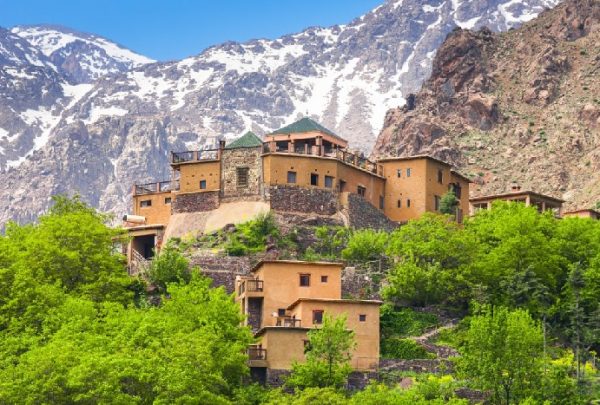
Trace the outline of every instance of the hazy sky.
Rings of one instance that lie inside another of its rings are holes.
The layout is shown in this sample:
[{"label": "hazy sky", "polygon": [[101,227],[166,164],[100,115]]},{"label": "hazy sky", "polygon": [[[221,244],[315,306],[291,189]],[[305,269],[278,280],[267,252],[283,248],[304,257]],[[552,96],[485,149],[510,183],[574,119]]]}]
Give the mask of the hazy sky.
[{"label": "hazy sky", "polygon": [[149,57],[160,60],[179,59],[200,53],[206,47],[229,40],[243,41],[255,38],[275,38],[285,34],[297,32],[309,26],[327,26],[346,23],[380,5],[384,0],[224,0],[217,1],[195,0],[0,0],[0,26],[6,28],[21,24],[60,24],[77,30],[101,35]]}]

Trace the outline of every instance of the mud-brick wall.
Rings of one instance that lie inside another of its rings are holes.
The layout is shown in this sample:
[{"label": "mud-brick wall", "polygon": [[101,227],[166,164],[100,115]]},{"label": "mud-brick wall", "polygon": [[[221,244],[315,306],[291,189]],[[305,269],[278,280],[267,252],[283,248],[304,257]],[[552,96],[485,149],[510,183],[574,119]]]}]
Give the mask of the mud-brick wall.
[{"label": "mud-brick wall", "polygon": [[[224,198],[225,197],[255,195],[259,195],[261,191],[262,177],[262,164],[261,147],[256,148],[246,148],[226,149],[222,151],[221,165],[222,189]],[[238,187],[238,168],[248,168],[248,183],[246,187]]]},{"label": "mud-brick wall", "polygon": [[369,228],[390,231],[398,227],[398,224],[392,221],[380,210],[376,208],[361,196],[351,193],[348,197],[348,206],[350,226],[357,229]]},{"label": "mud-brick wall", "polygon": [[276,211],[293,212],[312,213],[324,215],[334,215],[338,210],[338,204],[337,195],[332,191],[313,188],[305,188],[289,186],[273,186],[269,188],[268,192],[272,209]]},{"label": "mud-brick wall", "polygon": [[176,198],[172,203],[172,213],[185,213],[207,211],[215,209],[219,207],[219,191],[208,191],[206,192],[190,193],[182,194],[178,194]]}]

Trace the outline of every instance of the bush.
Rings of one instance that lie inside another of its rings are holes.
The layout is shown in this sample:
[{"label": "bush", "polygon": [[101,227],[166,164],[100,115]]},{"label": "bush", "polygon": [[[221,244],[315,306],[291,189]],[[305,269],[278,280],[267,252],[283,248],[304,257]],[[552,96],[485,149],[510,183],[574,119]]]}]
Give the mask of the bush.
[{"label": "bush", "polygon": [[158,287],[162,292],[166,292],[168,283],[176,282],[179,283],[189,283],[191,276],[189,269],[189,264],[186,258],[184,257],[174,248],[166,246],[158,256],[153,259],[147,272],[147,275],[150,282]]},{"label": "bush", "polygon": [[265,250],[268,238],[276,239],[280,236],[280,232],[276,222],[271,212],[259,215],[256,219],[238,225],[235,232],[231,234],[225,245],[225,249],[228,254],[232,256],[244,256],[249,254],[261,252]]},{"label": "bush", "polygon": [[387,338],[395,336],[404,337],[421,335],[426,329],[439,324],[438,318],[433,314],[415,311],[409,308],[396,308],[390,304],[385,304],[381,306],[380,314],[381,332],[382,338]]},{"label": "bush", "polygon": [[429,359],[436,358],[434,354],[428,352],[421,346],[413,340],[394,337],[382,341],[381,348],[381,354],[383,358],[404,359]]}]

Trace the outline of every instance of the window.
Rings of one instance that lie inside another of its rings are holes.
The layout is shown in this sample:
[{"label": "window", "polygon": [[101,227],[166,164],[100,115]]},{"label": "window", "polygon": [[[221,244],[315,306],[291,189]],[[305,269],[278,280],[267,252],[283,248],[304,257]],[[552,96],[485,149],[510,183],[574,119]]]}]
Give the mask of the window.
[{"label": "window", "polygon": [[287,174],[287,183],[292,184],[296,183],[296,177],[297,173],[294,171],[288,171]]},{"label": "window", "polygon": [[411,168],[407,168],[406,171],[406,177],[411,177]]},{"label": "window", "polygon": [[366,188],[362,186],[358,186],[357,188],[357,192],[359,196],[365,197],[366,192]]},{"label": "window", "polygon": [[342,192],[345,190],[346,182],[344,180],[340,180],[339,183],[339,191]]},{"label": "window", "polygon": [[327,176],[326,174],[325,179],[325,183],[324,183],[326,188],[333,188],[334,178],[331,176]]},{"label": "window", "polygon": [[284,308],[279,308],[278,311],[278,316],[280,317],[284,317],[286,313],[286,309]]},{"label": "window", "polygon": [[407,208],[410,208],[411,206],[411,200],[409,199],[407,199]]},{"label": "window", "polygon": [[362,322],[366,322],[366,314],[359,314],[359,321]]},{"label": "window", "polygon": [[318,186],[318,178],[319,178],[318,174],[312,173],[311,172],[310,179],[310,184],[314,186]]},{"label": "window", "polygon": [[238,167],[237,169],[236,167],[237,181],[237,187],[240,188],[244,188],[248,187],[248,175],[249,169],[246,167]]},{"label": "window", "polygon": [[435,195],[434,198],[434,206],[435,211],[439,211],[440,207],[440,196]]},{"label": "window", "polygon": [[401,200],[399,200],[401,199],[397,200],[397,208],[401,208],[402,206]]},{"label": "window", "polygon": [[328,276],[326,275],[322,275],[321,278],[321,282],[323,283],[327,283],[328,281]]},{"label": "window", "polygon": [[380,209],[384,209],[384,196],[379,196],[379,207]]},{"label": "window", "polygon": [[171,204],[172,198],[170,197],[165,197],[164,202],[166,204]]},{"label": "window", "polygon": [[207,185],[206,187],[206,180],[201,180],[200,183],[200,189],[206,189]]},{"label": "window", "polygon": [[299,279],[300,286],[306,287],[310,286],[310,274],[300,274]]},{"label": "window", "polygon": [[323,310],[313,310],[313,324],[322,324],[323,320]]},{"label": "window", "polygon": [[438,183],[443,183],[443,170],[439,169],[438,168],[437,179]]},{"label": "window", "polygon": [[400,178],[401,176],[402,169],[401,171],[401,169],[397,169],[397,177]]},{"label": "window", "polygon": [[152,205],[152,201],[150,200],[143,200],[141,201],[140,202],[140,207],[150,207]]}]

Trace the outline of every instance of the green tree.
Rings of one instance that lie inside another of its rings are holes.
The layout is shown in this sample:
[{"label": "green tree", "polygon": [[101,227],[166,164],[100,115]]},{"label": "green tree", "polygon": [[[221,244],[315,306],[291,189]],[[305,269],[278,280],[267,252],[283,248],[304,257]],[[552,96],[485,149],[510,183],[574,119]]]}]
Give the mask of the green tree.
[{"label": "green tree", "polygon": [[456,207],[458,206],[459,202],[453,190],[450,190],[442,196],[440,200],[440,212],[444,214],[450,215],[454,215],[456,212]]},{"label": "green tree", "polygon": [[351,234],[346,246],[342,251],[342,257],[347,260],[354,262],[358,262],[367,263],[373,261],[378,260],[384,256],[388,240],[388,234],[382,231],[377,231],[370,229],[356,230]]},{"label": "green tree", "polygon": [[494,402],[507,404],[516,403],[538,392],[541,381],[543,358],[543,337],[540,325],[532,319],[527,311],[519,309],[512,311],[504,307],[496,307],[492,310],[489,306],[483,308],[482,314],[472,317],[464,346],[461,350],[462,355],[458,362],[460,374],[470,379],[481,389],[492,390]]},{"label": "green tree", "polygon": [[152,260],[147,271],[147,275],[150,282],[158,287],[161,292],[166,292],[167,283],[180,282],[188,283],[191,278],[191,274],[188,260],[184,257],[174,248],[168,246],[163,248],[159,255]]},{"label": "green tree", "polygon": [[335,319],[325,314],[322,327],[314,329],[308,332],[308,348],[306,354],[306,362],[302,363],[295,362],[292,367],[292,374],[285,383],[290,386],[302,388],[311,387],[340,387],[345,383],[351,370],[350,364],[351,352],[355,346],[354,333],[346,328],[346,316],[341,316]]}]

